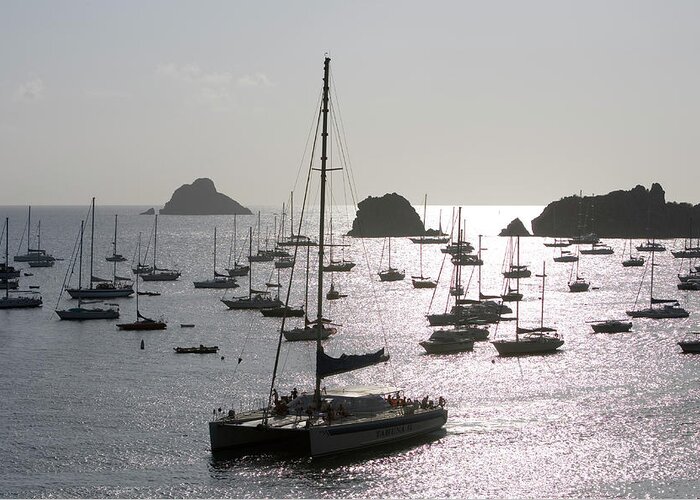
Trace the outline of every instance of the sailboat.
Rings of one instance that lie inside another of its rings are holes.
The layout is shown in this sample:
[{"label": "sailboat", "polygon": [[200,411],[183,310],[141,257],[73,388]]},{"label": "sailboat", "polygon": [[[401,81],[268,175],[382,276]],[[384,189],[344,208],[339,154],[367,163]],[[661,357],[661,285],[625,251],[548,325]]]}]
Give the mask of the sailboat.
[{"label": "sailboat", "polygon": [[118,216],[119,215],[115,214],[114,230],[113,249],[112,255],[105,257],[106,261],[111,262],[123,262],[127,260],[123,255],[117,253],[117,234],[118,220]]},{"label": "sailboat", "polygon": [[[511,235],[506,252],[508,256],[509,264],[508,269],[502,272],[504,279],[504,290],[501,296],[502,302],[519,302],[524,297],[519,288],[519,279],[526,276],[525,271],[529,271],[525,266],[520,266],[520,236],[516,236],[515,245]],[[511,280],[516,280],[516,285],[515,289],[511,285]],[[516,263],[513,264],[513,257],[516,257]]]},{"label": "sailboat", "polygon": [[553,352],[564,344],[564,340],[558,334],[554,328],[544,326],[544,310],[545,292],[546,264],[543,262],[542,274],[537,276],[542,278],[540,325],[534,328],[521,328],[520,325],[519,301],[516,305],[515,324],[516,322],[515,339],[496,339],[491,342],[501,356],[528,354],[540,354]]},{"label": "sailboat", "polygon": [[136,245],[133,256],[132,257],[132,261],[137,261],[136,267],[132,267],[132,272],[135,274],[145,274],[153,272],[153,267],[144,263],[145,260],[148,256],[148,252],[150,247],[151,239],[153,235],[153,231],[152,230],[149,236],[149,240],[147,244],[145,253],[142,261],[142,255],[140,249],[140,245]]},{"label": "sailboat", "polygon": [[[439,221],[439,227],[437,231],[433,230],[427,230],[425,226],[426,217],[425,216],[425,205],[424,208],[424,216],[423,220],[424,226],[424,234],[417,238],[413,237],[408,238],[414,243],[427,244],[441,244],[449,242],[449,235],[443,233],[441,222],[442,218],[442,210],[440,210]],[[427,194],[426,196],[426,203],[427,201]]]},{"label": "sailboat", "polygon": [[[412,283],[414,288],[425,289],[435,288],[437,286],[437,282],[427,277],[423,276],[423,241],[424,237],[422,234],[419,240],[419,252],[420,272],[420,276],[412,276]],[[427,205],[427,193],[424,197],[423,231],[425,234],[425,224]]]},{"label": "sailboat", "polygon": [[[249,285],[248,296],[240,297],[233,297],[229,299],[222,298],[221,301],[230,309],[258,309],[273,308],[283,305],[279,298],[273,298],[270,292],[266,290],[265,291],[255,290],[252,287],[253,274],[251,269],[249,280]],[[252,257],[252,226],[249,231],[249,257]],[[256,261],[250,260],[251,263]]]},{"label": "sailboat", "polygon": [[20,254],[14,256],[14,262],[37,262],[46,260],[51,261],[56,260],[53,256],[49,254],[38,244],[38,248],[35,249],[31,248],[30,240],[31,228],[31,206],[28,207],[27,232],[27,254],[18,255]]},{"label": "sailboat", "polygon": [[[645,261],[644,257],[632,255],[632,249],[633,247],[631,239],[629,241],[629,258],[622,261],[623,267],[639,267],[644,265]],[[623,258],[624,256],[624,247],[623,249]]]},{"label": "sailboat", "polygon": [[298,234],[294,234],[294,215],[293,190],[290,194],[290,235],[288,238],[282,237],[278,243],[279,246],[315,246],[318,244],[307,236],[303,235],[298,232]]},{"label": "sailboat", "polygon": [[[396,392],[397,388],[377,387],[351,387],[322,389],[322,381],[330,376],[370,366],[389,360],[383,349],[367,355],[345,355],[335,358],[325,353],[317,336],[315,386],[313,392],[298,394],[295,388],[290,397],[278,398],[275,386],[279,356],[279,345],[268,396],[269,406],[251,413],[237,414],[232,411],[227,415],[209,422],[211,450],[238,449],[259,445],[283,446],[315,457],[341,453],[374,446],[385,445],[438,430],[446,423],[447,414],[442,397],[436,404],[426,397],[421,404],[408,404],[398,397],[386,398]],[[318,302],[316,324],[323,324],[323,272],[325,199],[326,195],[328,115],[329,105],[329,69],[330,59],[326,57],[324,67],[322,110],[320,211],[318,244],[319,248],[317,283]]]},{"label": "sailboat", "polygon": [[181,274],[179,270],[162,269],[157,267],[157,240],[158,216],[156,213],[154,220],[153,264],[151,272],[147,273],[141,273],[140,276],[143,281],[173,281],[178,279]]},{"label": "sailboat", "polygon": [[388,268],[380,271],[378,273],[380,280],[384,282],[393,281],[399,281],[405,279],[405,271],[394,268],[391,265],[391,237],[388,237]]},{"label": "sailboat", "polygon": [[42,306],[42,296],[33,292],[26,293],[22,292],[22,295],[14,295],[10,296],[9,291],[11,287],[8,281],[19,277],[20,271],[9,265],[9,218],[6,218],[3,234],[5,238],[5,260],[4,264],[0,265],[0,282],[5,291],[4,297],[0,297],[0,309],[21,308],[38,307]]},{"label": "sailboat", "polygon": [[[590,284],[589,282],[579,275],[579,258],[576,259],[575,264],[576,278],[572,282],[571,278],[568,283],[569,291],[574,293],[585,292],[589,290]],[[577,256],[578,258],[579,246],[577,243]],[[572,267],[572,273],[574,268]]]},{"label": "sailboat", "polygon": [[683,249],[679,250],[672,250],[671,252],[674,258],[700,258],[700,239],[697,245],[693,246],[692,233],[692,217],[690,223],[689,237],[685,241]]},{"label": "sailboat", "polygon": [[95,199],[93,196],[90,210],[91,224],[90,255],[89,262],[90,276],[89,287],[85,288],[81,286],[77,288],[71,288],[66,290],[71,297],[75,299],[98,299],[128,297],[134,293],[133,286],[129,278],[116,276],[116,262],[113,262],[113,275],[112,280],[101,278],[95,275],[93,270],[94,256],[95,211]]},{"label": "sailboat", "polygon": [[604,255],[613,254],[614,250],[608,245],[604,243],[597,242],[593,243],[589,249],[584,249],[580,250],[580,254],[591,255]]},{"label": "sailboat", "polygon": [[[250,271],[250,266],[241,264],[238,261],[238,255],[236,251],[237,233],[237,216],[238,215],[234,214],[234,229],[232,239],[232,251],[230,248],[229,257],[229,267],[225,269],[231,277],[236,277],[247,276]],[[233,254],[234,260],[233,268],[230,264],[231,258],[231,254]]]},{"label": "sailboat", "polygon": [[[167,325],[164,321],[158,321],[145,317],[140,313],[139,304],[139,284],[137,279],[136,284],[136,322],[117,324],[118,329],[130,331],[139,330],[139,331],[146,330],[161,330],[166,329]],[[138,244],[140,254],[141,237],[141,233],[139,233]]]},{"label": "sailboat", "polygon": [[273,260],[274,256],[268,249],[262,250],[260,246],[261,220],[261,214],[258,210],[257,232],[256,230],[257,238],[257,252],[254,256],[251,252],[248,257],[248,262],[269,262]]},{"label": "sailboat", "polygon": [[563,248],[560,248],[560,252],[559,256],[554,257],[553,260],[555,262],[576,262],[580,259],[578,256],[573,254],[569,251],[563,250]]},{"label": "sailboat", "polygon": [[[653,297],[654,281],[654,269],[656,266],[654,257],[656,252],[652,252],[650,277],[650,301],[649,308],[626,311],[627,315],[634,318],[647,318],[656,319],[679,318],[684,318],[689,316],[689,312],[680,306],[678,300],[674,299],[657,299]],[[654,307],[655,305],[660,307]]]},{"label": "sailboat", "polygon": [[[472,350],[474,345],[474,341],[487,339],[489,334],[488,329],[476,326],[477,321],[470,317],[466,311],[465,305],[478,304],[478,300],[474,301],[466,299],[461,299],[458,295],[455,299],[455,306],[452,311],[459,311],[458,316],[454,322],[455,327],[447,329],[439,329],[433,332],[428,339],[418,343],[420,344],[428,354],[442,354],[460,352]],[[454,265],[455,283],[455,289],[461,289],[461,278],[462,266],[458,265]],[[458,220],[461,220],[461,206],[459,212]],[[458,226],[458,234],[461,234],[461,226]],[[457,241],[461,241],[460,237]]]},{"label": "sailboat", "polygon": [[[115,304],[105,304],[106,307],[83,307],[83,297],[80,293],[77,297],[78,301],[77,307],[60,310],[56,309],[55,311],[61,320],[82,320],[105,319],[117,319],[119,316],[119,307]],[[74,257],[78,259],[79,263],[78,280],[78,288],[73,290],[83,290],[82,285],[82,274],[84,227],[84,221],[81,221],[79,237],[79,250]],[[74,265],[71,261],[67,274]],[[61,296],[59,295],[59,303]]]},{"label": "sailboat", "polygon": [[239,286],[236,281],[236,279],[228,275],[218,273],[216,269],[217,241],[217,230],[215,226],[214,231],[214,249],[213,256],[214,254],[213,267],[213,278],[205,280],[193,282],[195,288],[209,288],[222,289],[235,288]]},{"label": "sailboat", "polygon": [[[30,267],[53,267],[55,263],[55,259],[51,256],[44,253],[34,252],[34,258],[28,262]],[[39,221],[37,231],[37,242],[38,248],[41,248],[41,221]]]},{"label": "sailboat", "polygon": [[346,259],[344,255],[344,249],[346,245],[343,245],[343,259],[335,259],[333,255],[333,248],[337,246],[333,244],[333,237],[332,212],[329,220],[330,246],[330,252],[329,263],[323,266],[323,272],[349,272],[357,265],[350,259]]}]

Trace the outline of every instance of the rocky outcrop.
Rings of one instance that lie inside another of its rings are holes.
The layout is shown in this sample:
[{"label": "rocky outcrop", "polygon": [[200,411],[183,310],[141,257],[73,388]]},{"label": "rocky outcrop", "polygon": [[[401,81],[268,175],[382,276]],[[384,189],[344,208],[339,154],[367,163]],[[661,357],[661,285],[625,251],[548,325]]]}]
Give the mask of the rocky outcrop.
[{"label": "rocky outcrop", "polygon": [[249,215],[252,213],[248,208],[244,207],[234,200],[223,194],[216,191],[213,181],[207,178],[200,178],[195,180],[192,184],[186,184],[178,188],[173,194],[171,198],[160,211],[160,214],[177,215]]},{"label": "rocky outcrop", "polygon": [[532,236],[518,217],[508,224],[506,228],[502,229],[498,236]]},{"label": "rocky outcrop", "polygon": [[644,186],[639,185],[628,191],[620,190],[597,196],[569,196],[549,204],[538,217],[532,220],[533,234],[537,236],[566,237],[594,233],[601,237],[626,238],[665,238],[688,237],[691,226],[691,221],[695,221],[693,233],[697,237],[700,227],[700,205],[693,205],[686,203],[666,202],[664,189],[655,182],[648,191]]},{"label": "rocky outcrop", "polygon": [[155,209],[153,208],[149,208],[149,209],[145,211],[140,213],[140,215],[155,215]]},{"label": "rocky outcrop", "polygon": [[412,205],[404,197],[392,192],[381,197],[369,197],[359,203],[352,229],[348,232],[348,236],[363,237],[415,236],[424,234],[423,224],[418,214]]}]

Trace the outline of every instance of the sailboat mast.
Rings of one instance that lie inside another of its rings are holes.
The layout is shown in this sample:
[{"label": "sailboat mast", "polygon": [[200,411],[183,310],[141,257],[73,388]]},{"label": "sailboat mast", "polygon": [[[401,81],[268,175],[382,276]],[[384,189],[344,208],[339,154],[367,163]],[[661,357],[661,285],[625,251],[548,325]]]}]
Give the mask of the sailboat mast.
[{"label": "sailboat mast", "polygon": [[422,267],[423,261],[422,252],[423,240],[425,235],[426,229],[427,205],[427,194],[424,194],[424,204],[423,227],[423,233],[420,238],[419,256],[420,268],[420,275],[423,279],[423,271]]},{"label": "sailboat mast", "polygon": [[[482,280],[481,275],[481,265],[477,265],[478,269],[477,268],[478,276],[478,300],[481,301],[481,295],[482,297],[481,288],[481,283]],[[481,244],[482,239],[482,235],[478,235],[478,257],[477,257],[479,262],[482,262],[481,251],[482,251]]]},{"label": "sailboat mast", "polygon": [[213,269],[214,277],[215,279],[216,277],[216,256],[217,250],[216,246],[217,240],[217,229],[215,226],[214,231],[214,261],[213,259],[214,265]]},{"label": "sailboat mast", "polygon": [[[5,232],[5,270],[9,272],[9,217],[6,217]],[[5,294],[6,300],[9,296],[9,281],[5,281]]]},{"label": "sailboat mast", "polygon": [[520,275],[519,271],[520,267],[520,236],[516,236],[516,243],[517,247],[516,252],[516,269],[518,270],[516,276],[516,292],[517,296],[516,305],[516,340],[518,339],[519,323],[519,305],[520,301],[519,288]]},{"label": "sailboat mast", "polygon": [[[80,238],[79,261],[79,277],[78,290],[82,290],[82,272],[83,252],[83,248],[84,226],[84,221],[81,221]],[[78,294],[78,298],[79,308],[82,301],[82,294]]]},{"label": "sailboat mast", "polygon": [[[250,261],[250,266],[251,268],[249,278],[249,298],[252,298],[252,261]],[[252,256],[252,225],[249,229],[249,256]]]},{"label": "sailboat mast", "polygon": [[543,260],[542,282],[541,308],[541,318],[540,331],[543,331],[543,327],[544,307],[545,282],[546,274],[546,264]]},{"label": "sailboat mast", "polygon": [[[322,104],[322,140],[321,163],[320,202],[319,238],[318,251],[318,277],[317,300],[317,353],[322,352],[321,339],[321,329],[323,325],[323,274],[324,242],[325,196],[326,181],[327,171],[327,147],[328,125],[329,93],[329,78],[330,58],[326,57],[324,61],[323,93]],[[316,376],[315,399],[318,404],[320,401],[320,388],[321,380],[317,371]]]},{"label": "sailboat mast", "polygon": [[[138,276],[136,276],[136,308],[137,316],[136,321],[138,321],[139,317],[139,283]],[[142,234],[143,233],[139,232],[138,239],[138,245],[139,261],[140,263],[141,247],[141,240]]]},{"label": "sailboat mast", "polygon": [[157,239],[157,214],[155,214],[154,227],[154,240],[153,261],[153,272],[155,273],[156,269],[157,269],[156,265],[156,261]]},{"label": "sailboat mast", "polygon": [[[655,253],[656,252],[652,251],[651,266],[651,270],[650,291],[650,308],[654,307],[653,306],[653,296],[654,276],[654,266],[655,268],[654,257]],[[652,247],[653,245],[656,239],[652,239]]]},{"label": "sailboat mast", "polygon": [[28,209],[28,213],[27,234],[27,253],[29,254],[31,250],[30,242],[31,222],[31,206],[29,206]]},{"label": "sailboat mast", "polygon": [[93,265],[94,243],[94,236],[95,214],[95,197],[92,198],[92,211],[91,230],[91,234],[90,257],[90,289],[94,288],[93,287]]},{"label": "sailboat mast", "polygon": [[[455,298],[455,304],[457,304],[458,298],[461,294],[460,287],[461,289],[461,265],[457,264],[456,268],[455,291],[456,289]],[[458,220],[457,243],[457,259],[460,259],[462,254],[461,249],[461,205],[458,209]]]},{"label": "sailboat mast", "polygon": [[41,238],[40,240],[41,232],[41,221],[39,221],[38,224],[38,237],[37,235],[38,241],[37,245],[37,250],[40,250],[41,248]]},{"label": "sailboat mast", "polygon": [[117,239],[117,214],[115,214],[115,229],[114,233],[113,250],[113,283],[116,287],[116,258],[115,258],[117,251],[116,243]]}]

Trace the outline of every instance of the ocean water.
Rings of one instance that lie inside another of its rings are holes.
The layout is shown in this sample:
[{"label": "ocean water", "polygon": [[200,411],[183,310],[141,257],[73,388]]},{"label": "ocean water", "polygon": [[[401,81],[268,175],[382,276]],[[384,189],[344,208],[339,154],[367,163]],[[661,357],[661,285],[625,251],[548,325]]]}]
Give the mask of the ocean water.
[{"label": "ocean water", "polygon": [[[335,249],[358,262],[355,270],[333,277],[348,298],[328,305],[325,315],[343,326],[323,345],[330,354],[365,352],[386,345],[391,356],[390,363],[327,379],[326,385],[382,383],[402,387],[410,397],[445,396],[450,416],[443,432],[391,447],[318,460],[287,454],[211,455],[207,424],[216,409],[247,408],[261,404],[269,386],[280,322],[253,311],[229,311],[220,301],[224,291],[194,289],[191,281],[210,277],[213,264],[213,228],[218,227],[218,259],[222,267],[228,262],[233,217],[159,217],[158,260],[161,267],[178,266],[183,274],[177,282],[145,283],[140,288],[162,292],[162,296],[139,298],[143,315],[166,318],[168,329],[160,332],[120,332],[113,321],[63,322],[52,311],[75,302],[58,296],[66,277],[72,278],[68,259],[50,268],[26,269],[34,275],[22,278],[21,287],[39,286],[45,302],[42,309],[0,311],[0,497],[646,497],[700,497],[700,357],[682,354],[676,342],[700,330],[700,292],[676,291],[676,274],[688,268],[666,252],[657,256],[655,297],[677,297],[692,315],[682,320],[634,320],[632,333],[594,335],[587,321],[625,317],[625,311],[648,301],[648,269],[621,267],[624,240],[607,240],[615,255],[582,257],[578,271],[593,283],[589,293],[571,294],[566,287],[573,265],[552,262],[556,250],[544,247],[542,238],[522,238],[521,262],[538,274],[546,261],[545,323],[558,329],[566,341],[560,352],[546,356],[500,358],[488,342],[477,343],[473,352],[439,356],[426,356],[418,343],[431,333],[424,314],[446,309],[451,266],[435,244],[423,246],[423,274],[441,278],[437,290],[414,290],[408,277],[419,274],[419,246],[404,238],[392,239],[392,266],[406,269],[406,281],[380,284],[376,274],[387,254],[384,239],[340,239],[350,246]],[[464,207],[467,237],[476,247],[478,234],[483,234],[482,292],[499,294],[507,239],[495,236],[515,215],[529,221],[542,207]],[[109,277],[114,213],[119,213],[119,251],[131,260],[139,231],[147,241],[154,217],[136,215],[146,207],[97,207],[94,275]],[[32,221],[42,220],[42,246],[57,257],[69,259],[86,207],[33,207]],[[309,390],[313,383],[314,343],[283,343],[278,391]],[[521,325],[539,324],[541,283],[534,277],[522,281]],[[10,216],[10,254],[15,255],[26,219],[26,207],[0,207],[0,217]],[[300,249],[289,303],[303,304],[305,250]],[[173,346],[219,345],[219,355],[175,355]],[[277,279],[270,262],[253,267],[254,289]],[[245,238],[256,217],[238,217],[237,249],[247,251]],[[427,225],[435,227],[441,210],[443,226],[449,228],[451,207],[430,206]],[[347,231],[355,212],[344,208],[333,221],[336,236]],[[266,230],[272,239],[275,208],[262,206],[262,247]],[[124,321],[134,320],[135,299],[116,299]],[[464,267],[463,280],[473,298],[477,295],[476,274]],[[512,335],[513,323],[491,327],[491,338]],[[249,282],[244,278],[227,296],[245,294]],[[118,274],[128,274],[128,263],[120,264]],[[290,270],[283,270],[280,279],[286,284]],[[669,249],[683,242],[664,241]]]}]

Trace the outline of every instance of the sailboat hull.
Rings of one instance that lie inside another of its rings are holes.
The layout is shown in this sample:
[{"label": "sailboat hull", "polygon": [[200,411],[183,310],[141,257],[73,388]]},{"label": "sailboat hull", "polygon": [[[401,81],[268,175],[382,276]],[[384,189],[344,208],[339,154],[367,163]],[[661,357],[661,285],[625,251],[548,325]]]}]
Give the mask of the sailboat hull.
[{"label": "sailboat hull", "polygon": [[117,319],[119,316],[119,311],[110,309],[97,309],[73,308],[71,309],[55,311],[61,320],[77,320],[79,321],[84,320],[107,319]]},{"label": "sailboat hull", "polygon": [[10,298],[0,297],[0,309],[20,308],[41,307],[42,305],[42,299],[38,298],[24,297],[8,297]]},{"label": "sailboat hull", "polygon": [[172,281],[176,280],[180,277],[181,273],[177,271],[159,271],[153,272],[146,274],[139,274],[143,281]]},{"label": "sailboat hull", "polygon": [[681,348],[684,353],[700,353],[700,341],[681,341],[677,343]]},{"label": "sailboat hull", "polygon": [[516,340],[495,340],[491,342],[501,356],[532,354],[539,354],[553,352],[564,344],[564,340],[558,338],[548,337],[535,337]]},{"label": "sailboat hull", "polygon": [[109,298],[130,297],[135,291],[130,287],[126,287],[124,288],[109,288],[101,289],[97,288],[93,289],[68,289],[67,291],[72,299],[100,299]]}]

